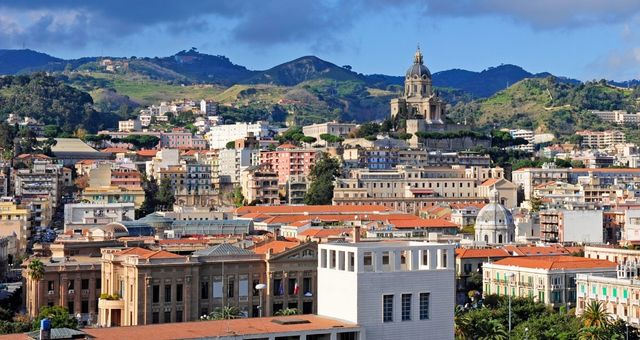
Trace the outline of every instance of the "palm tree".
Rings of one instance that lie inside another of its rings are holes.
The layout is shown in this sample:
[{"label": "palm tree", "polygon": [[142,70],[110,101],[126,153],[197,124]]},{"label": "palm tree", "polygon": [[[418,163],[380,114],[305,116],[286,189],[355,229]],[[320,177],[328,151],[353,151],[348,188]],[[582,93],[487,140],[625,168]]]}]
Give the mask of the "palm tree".
[{"label": "palm tree", "polygon": [[579,335],[579,340],[608,340],[612,339],[612,334],[610,333],[608,328],[597,327],[591,326],[593,327],[584,327],[580,330]]},{"label": "palm tree", "polygon": [[226,306],[217,308],[214,312],[210,314],[208,319],[211,320],[219,320],[232,319],[239,318],[240,316],[240,311],[237,307],[228,305]]},{"label": "palm tree", "polygon": [[598,301],[591,301],[586,307],[584,312],[582,316],[583,323],[585,327],[606,328],[611,322],[611,318],[609,314],[605,309],[602,303]]},{"label": "palm tree", "polygon": [[504,325],[501,324],[498,320],[494,319],[485,319],[477,324],[477,328],[474,332],[477,340],[506,340],[510,337]]},{"label": "palm tree", "polygon": [[36,281],[38,281],[42,279],[44,275],[45,269],[43,263],[38,259],[34,259],[32,260],[31,260],[28,266],[30,278]]},{"label": "palm tree", "polygon": [[274,314],[277,316],[285,316],[296,315],[300,314],[299,310],[296,308],[287,308],[285,309],[281,309]]},{"label": "palm tree", "polygon": [[455,310],[454,325],[455,339],[467,339],[470,332],[470,321],[466,316],[463,310],[460,306],[457,306]]}]

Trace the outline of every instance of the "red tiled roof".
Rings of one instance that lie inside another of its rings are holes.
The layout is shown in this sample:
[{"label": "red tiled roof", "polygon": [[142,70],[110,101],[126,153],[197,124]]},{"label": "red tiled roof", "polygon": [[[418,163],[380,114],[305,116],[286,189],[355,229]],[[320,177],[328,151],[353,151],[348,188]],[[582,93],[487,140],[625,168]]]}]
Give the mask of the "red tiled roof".
[{"label": "red tiled roof", "polygon": [[440,218],[430,219],[421,219],[417,218],[412,220],[389,220],[389,223],[393,225],[396,228],[404,229],[419,228],[455,228],[459,227],[456,224]]},{"label": "red tiled roof", "polygon": [[492,178],[490,179],[488,179],[479,185],[484,187],[493,185],[499,181],[498,179]]},{"label": "red tiled roof", "polygon": [[297,241],[293,242],[287,241],[274,240],[253,248],[252,250],[258,254],[267,254],[270,248],[274,254],[280,253],[298,246],[301,243]]},{"label": "red tiled roof", "polygon": [[332,236],[336,236],[340,235],[344,233],[349,234],[351,233],[352,229],[348,228],[326,228],[320,229],[310,228],[298,234],[300,236],[306,236],[320,238]]},{"label": "red tiled roof", "polygon": [[488,258],[503,257],[507,257],[511,255],[503,249],[498,248],[486,249],[469,249],[461,248],[455,250],[456,258]]},{"label": "red tiled roof", "polygon": [[130,248],[124,249],[115,253],[115,255],[134,255],[141,256],[146,255],[150,253],[153,253],[153,251],[146,249],[138,247],[133,247],[135,248]]},{"label": "red tiled roof", "polygon": [[559,245],[545,246],[523,246],[505,245],[504,249],[515,255],[524,256],[549,255],[568,255],[571,253],[563,247]]},{"label": "red tiled roof", "polygon": [[451,203],[449,204],[452,210],[453,209],[461,209],[469,207],[473,207],[479,209],[483,208],[486,204],[487,203],[481,202],[483,203],[477,202],[470,202],[468,203]]},{"label": "red tiled roof", "polygon": [[21,154],[16,157],[20,159],[35,158],[46,159],[50,159],[50,157],[46,155],[42,154],[32,154],[24,153],[26,154]]},{"label": "red tiled roof", "polygon": [[[151,339],[158,340],[181,339],[198,339],[234,336],[235,337],[251,336],[252,338],[256,335],[277,333],[296,332],[324,331],[338,328],[348,331],[359,326],[348,322],[310,314],[281,317],[243,318],[230,320],[204,321],[160,324],[139,326],[95,328],[86,328],[82,330],[96,339]],[[286,319],[307,320],[303,323],[298,322],[292,323],[274,322],[274,320],[288,320]]]},{"label": "red tiled roof", "polygon": [[129,152],[129,150],[125,148],[121,148],[109,147],[111,148],[107,148],[100,150],[101,152],[110,153],[124,153]]},{"label": "red tiled roof", "polygon": [[77,164],[86,165],[90,165],[96,162],[94,161],[96,160],[91,160],[85,159],[87,160],[81,160],[76,163]]},{"label": "red tiled roof", "polygon": [[156,251],[142,255],[138,256],[142,259],[156,259],[177,258],[184,258],[184,256],[162,250],[158,250],[160,251]]},{"label": "red tiled roof", "polygon": [[158,150],[148,149],[143,149],[145,150],[140,150],[136,152],[137,155],[143,157],[153,157],[157,154]]},{"label": "red tiled roof", "polygon": [[520,257],[517,256],[513,257],[508,257],[495,262],[496,265],[512,266],[536,269],[554,270],[573,269],[587,269],[606,268],[615,269],[618,265],[611,261],[572,256],[532,256]]}]

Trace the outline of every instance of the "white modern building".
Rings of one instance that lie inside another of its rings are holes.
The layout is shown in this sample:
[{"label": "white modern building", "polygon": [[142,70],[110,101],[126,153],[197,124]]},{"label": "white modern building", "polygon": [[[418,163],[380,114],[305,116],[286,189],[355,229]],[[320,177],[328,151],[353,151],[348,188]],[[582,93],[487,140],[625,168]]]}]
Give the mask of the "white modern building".
[{"label": "white modern building", "polygon": [[121,132],[127,132],[140,131],[142,127],[141,121],[138,119],[130,119],[126,120],[120,121],[118,123],[118,131]]},{"label": "white modern building", "polygon": [[258,139],[262,139],[270,135],[270,129],[268,123],[260,121],[255,123],[240,123],[225,125],[220,125],[212,126],[209,131],[205,136],[209,144],[210,149],[221,149],[225,148],[228,142],[247,137],[251,132]]},{"label": "white modern building", "polygon": [[535,139],[535,135],[532,130],[518,129],[510,129],[509,132],[513,139],[522,138],[528,142],[528,144],[520,145],[516,146],[515,148],[527,151],[532,152],[534,151]]},{"label": "white modern building", "polygon": [[356,323],[365,329],[367,339],[454,339],[455,261],[454,249],[452,245],[407,241],[400,242],[377,242],[327,243],[319,245],[320,256],[318,266],[318,314]]},{"label": "white modern building", "polygon": [[106,225],[113,222],[132,221],[135,219],[135,210],[134,203],[79,203],[75,204],[66,204],[64,208],[64,223],[65,231],[70,230],[74,230],[74,232],[80,232],[84,230]]},{"label": "white modern building", "polygon": [[217,113],[218,104],[216,102],[204,99],[200,101],[200,110],[201,114],[208,116],[215,116]]}]

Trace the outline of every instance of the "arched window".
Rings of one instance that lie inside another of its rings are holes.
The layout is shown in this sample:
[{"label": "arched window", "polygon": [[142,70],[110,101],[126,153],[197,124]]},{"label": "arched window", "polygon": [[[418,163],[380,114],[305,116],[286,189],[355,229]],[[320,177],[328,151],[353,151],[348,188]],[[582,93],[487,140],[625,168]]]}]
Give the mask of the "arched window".
[{"label": "arched window", "polygon": [[498,243],[503,243],[503,237],[504,236],[500,235],[498,237]]},{"label": "arched window", "polygon": [[484,240],[487,244],[489,242],[488,237],[488,235],[486,235],[484,236]]}]

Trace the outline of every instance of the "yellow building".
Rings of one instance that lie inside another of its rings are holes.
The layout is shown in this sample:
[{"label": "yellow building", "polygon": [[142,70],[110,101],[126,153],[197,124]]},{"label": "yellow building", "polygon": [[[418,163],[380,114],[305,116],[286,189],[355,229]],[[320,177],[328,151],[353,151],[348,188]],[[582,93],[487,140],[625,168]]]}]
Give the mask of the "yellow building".
[{"label": "yellow building", "polygon": [[82,200],[94,203],[134,203],[136,209],[140,208],[145,198],[144,190],[141,187],[137,188],[131,188],[115,186],[101,186],[99,187],[87,187],[83,192],[81,198]]},{"label": "yellow building", "polygon": [[17,204],[11,201],[2,201],[0,204],[0,236],[7,236],[15,233],[18,240],[18,247],[20,252],[24,251],[26,248],[29,237],[30,239],[31,233],[30,212],[26,209],[19,208]]}]

